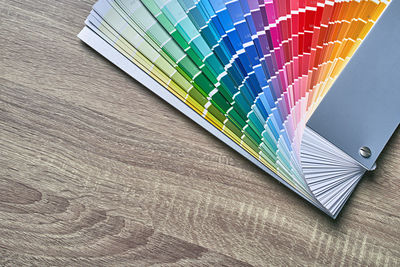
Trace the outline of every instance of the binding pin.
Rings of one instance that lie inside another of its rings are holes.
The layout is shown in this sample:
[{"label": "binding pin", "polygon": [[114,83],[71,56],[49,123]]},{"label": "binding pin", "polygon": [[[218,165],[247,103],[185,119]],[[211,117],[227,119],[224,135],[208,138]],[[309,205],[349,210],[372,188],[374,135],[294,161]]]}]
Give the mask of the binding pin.
[{"label": "binding pin", "polygon": [[369,158],[371,155],[371,151],[369,147],[365,146],[364,146],[360,148],[359,153],[362,157],[367,158]]}]

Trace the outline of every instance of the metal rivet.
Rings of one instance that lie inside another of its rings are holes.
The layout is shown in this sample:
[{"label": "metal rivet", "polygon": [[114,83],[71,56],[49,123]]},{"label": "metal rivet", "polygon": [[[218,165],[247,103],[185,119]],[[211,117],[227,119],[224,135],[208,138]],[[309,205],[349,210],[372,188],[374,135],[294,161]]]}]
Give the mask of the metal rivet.
[{"label": "metal rivet", "polygon": [[369,147],[364,146],[360,148],[359,153],[362,157],[367,158],[369,158],[371,155],[371,151]]}]

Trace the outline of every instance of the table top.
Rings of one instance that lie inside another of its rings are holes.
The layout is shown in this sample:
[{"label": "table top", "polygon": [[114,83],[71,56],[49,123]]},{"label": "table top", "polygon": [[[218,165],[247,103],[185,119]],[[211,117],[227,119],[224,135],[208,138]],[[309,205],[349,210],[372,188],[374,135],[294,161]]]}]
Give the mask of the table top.
[{"label": "table top", "polygon": [[129,265],[142,266],[155,264],[166,265],[310,265],[400,265],[400,137],[398,129],[377,162],[378,168],[364,177],[337,219],[332,220],[177,111],[80,41],[76,36],[82,27],[94,1],[52,1],[48,0],[28,1],[0,0],[0,183],[0,265]]}]

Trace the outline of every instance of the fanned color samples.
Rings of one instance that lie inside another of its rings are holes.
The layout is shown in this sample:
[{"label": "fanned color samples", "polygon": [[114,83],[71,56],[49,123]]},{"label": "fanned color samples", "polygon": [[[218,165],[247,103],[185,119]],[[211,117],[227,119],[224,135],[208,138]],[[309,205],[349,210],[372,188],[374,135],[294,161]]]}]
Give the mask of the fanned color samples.
[{"label": "fanned color samples", "polygon": [[[206,0],[98,0],[86,21],[86,27],[80,35],[82,39],[127,72],[134,67],[139,69],[131,75],[153,90],[156,86],[143,82],[145,74],[166,90],[157,92],[161,97],[170,99],[170,93],[186,106],[178,109],[193,118],[186,110],[190,108],[213,127],[211,131],[219,131],[235,145],[253,157],[252,161],[271,170],[275,176],[303,197],[334,218],[365,170],[343,152],[333,153],[331,158],[326,155],[335,150],[332,144],[306,129],[306,123],[370,30],[389,4],[389,1],[363,0]],[[320,157],[328,164],[322,172],[312,161]],[[124,56],[123,62],[117,58],[117,54]],[[336,192],[346,188],[341,195]]]}]

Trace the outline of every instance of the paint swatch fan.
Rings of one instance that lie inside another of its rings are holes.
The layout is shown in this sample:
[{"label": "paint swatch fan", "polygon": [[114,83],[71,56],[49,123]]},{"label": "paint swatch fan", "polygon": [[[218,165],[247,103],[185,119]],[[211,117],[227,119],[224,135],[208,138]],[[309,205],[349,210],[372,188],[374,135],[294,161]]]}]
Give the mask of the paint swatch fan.
[{"label": "paint swatch fan", "polygon": [[327,214],[335,218],[365,172],[375,168],[375,161],[400,122],[400,89],[398,85],[400,54],[398,47],[400,40],[400,1],[366,0],[199,0],[99,0],[93,7],[79,36],[82,40],[131,76],[251,161]]}]

